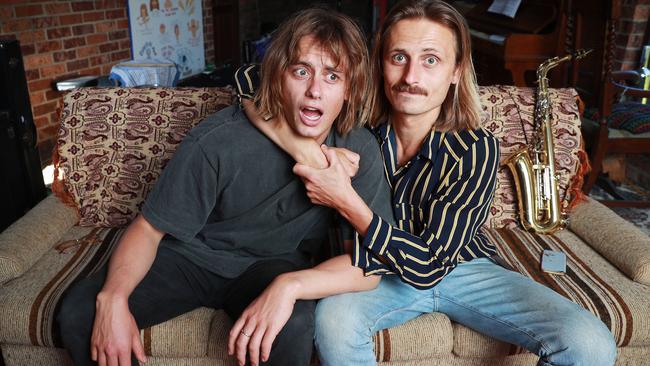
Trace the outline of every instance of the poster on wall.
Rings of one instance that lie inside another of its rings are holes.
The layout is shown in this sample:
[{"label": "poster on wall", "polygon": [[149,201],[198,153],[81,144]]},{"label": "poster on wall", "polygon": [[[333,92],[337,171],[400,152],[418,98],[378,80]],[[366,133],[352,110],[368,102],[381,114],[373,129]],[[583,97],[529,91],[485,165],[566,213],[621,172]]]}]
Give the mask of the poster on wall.
[{"label": "poster on wall", "polygon": [[176,64],[180,73],[180,79],[199,73],[205,69],[205,62],[202,8],[201,0],[129,0],[128,3],[132,51],[133,59],[139,61],[151,61],[168,60]]}]

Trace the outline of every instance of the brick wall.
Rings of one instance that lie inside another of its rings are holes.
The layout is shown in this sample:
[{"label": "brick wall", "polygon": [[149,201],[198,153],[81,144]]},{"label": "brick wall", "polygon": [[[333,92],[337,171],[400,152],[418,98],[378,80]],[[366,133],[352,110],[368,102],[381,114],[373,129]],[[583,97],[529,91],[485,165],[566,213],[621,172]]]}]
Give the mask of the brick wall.
[{"label": "brick wall", "polygon": [[[0,34],[12,36],[20,40],[34,120],[38,130],[40,155],[43,165],[49,162],[58,127],[58,115],[63,94],[52,89],[52,80],[83,75],[107,75],[114,64],[131,59],[130,42],[126,0],[96,0],[90,1],[68,0],[33,0],[28,3],[22,0],[1,0],[0,5]],[[212,0],[203,0],[204,32],[206,55],[206,63],[214,62],[214,56],[212,16]]]},{"label": "brick wall", "polygon": [[620,69],[625,70],[636,69],[640,66],[639,62],[646,32],[648,25],[648,19],[650,15],[650,0],[623,0],[621,18],[617,28],[617,36],[616,45],[617,45],[614,69]]}]

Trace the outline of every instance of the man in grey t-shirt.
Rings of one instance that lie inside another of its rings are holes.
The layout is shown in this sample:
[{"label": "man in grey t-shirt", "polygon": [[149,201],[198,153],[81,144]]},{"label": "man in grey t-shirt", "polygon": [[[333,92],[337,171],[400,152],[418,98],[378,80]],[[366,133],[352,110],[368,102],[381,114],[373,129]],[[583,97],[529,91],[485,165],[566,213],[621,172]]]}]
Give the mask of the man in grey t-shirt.
[{"label": "man in grey t-shirt", "polygon": [[[309,256],[315,244],[325,241],[334,211],[311,203],[302,183],[292,172],[293,160],[251,125],[239,107],[233,106],[209,117],[187,135],[146,200],[142,212],[125,231],[106,269],[74,286],[64,298],[58,317],[63,342],[76,364],[126,365],[146,359],[137,329],[154,325],[202,306],[225,309],[235,320],[251,302],[261,311],[245,320],[236,336],[238,361],[242,364],[249,358],[251,364],[308,365],[312,351],[314,299],[334,294],[373,288],[379,281],[373,276],[365,277],[360,269],[352,266],[349,255],[338,256],[312,268]],[[263,63],[260,91],[257,97],[258,107],[269,115],[283,115],[295,133],[329,145],[356,151],[360,156],[360,164],[352,182],[360,196],[382,217],[391,217],[390,192],[384,177],[379,149],[368,130],[355,128],[356,122],[365,120],[366,98],[371,89],[366,45],[359,29],[349,18],[331,11],[313,9],[299,12],[277,30]],[[329,168],[346,170],[339,162]],[[281,293],[284,302],[273,301]],[[229,352],[234,353],[235,347],[230,343]]]}]

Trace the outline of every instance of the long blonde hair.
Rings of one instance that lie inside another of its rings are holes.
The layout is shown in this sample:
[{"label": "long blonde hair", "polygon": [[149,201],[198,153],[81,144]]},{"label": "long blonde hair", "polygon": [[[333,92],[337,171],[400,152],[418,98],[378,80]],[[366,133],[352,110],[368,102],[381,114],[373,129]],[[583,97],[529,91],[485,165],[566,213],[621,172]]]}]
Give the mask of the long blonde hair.
[{"label": "long blonde hair", "polygon": [[370,68],[367,46],[361,31],[357,24],[350,18],[334,11],[320,8],[313,8],[298,12],[282,24],[275,33],[262,61],[260,87],[254,100],[262,116],[267,119],[284,113],[281,102],[282,90],[282,75],[290,64],[298,61],[299,53],[299,42],[303,37],[312,36],[330,55],[337,64],[344,64],[346,71],[346,86],[348,97],[336,121],[337,131],[343,135],[347,133],[356,125],[361,125],[367,121],[369,116],[368,99],[373,94],[373,86],[368,72]]},{"label": "long blonde hair", "polygon": [[[450,130],[477,129],[480,123],[481,109],[477,83],[471,56],[471,40],[468,26],[463,16],[449,4],[438,0],[411,0],[401,2],[390,11],[375,38],[372,57],[374,82],[378,86],[383,86],[384,82],[382,62],[385,43],[393,26],[401,20],[410,19],[426,19],[444,26],[451,30],[456,41],[455,49],[456,59],[456,67],[461,71],[458,83],[450,86],[447,96],[441,107],[441,112],[435,124],[437,130]],[[390,104],[381,87],[377,87],[371,102],[371,125],[375,126],[386,119],[390,110]]]}]

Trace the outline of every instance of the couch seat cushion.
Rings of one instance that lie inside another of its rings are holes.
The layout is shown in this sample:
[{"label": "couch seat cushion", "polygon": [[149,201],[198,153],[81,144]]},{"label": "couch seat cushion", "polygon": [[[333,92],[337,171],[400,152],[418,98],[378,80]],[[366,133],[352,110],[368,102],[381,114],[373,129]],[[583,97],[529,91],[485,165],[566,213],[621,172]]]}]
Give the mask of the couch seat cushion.
[{"label": "couch seat cushion", "polygon": [[[650,323],[647,312],[650,307],[650,287],[632,281],[609,263],[568,229],[551,236],[540,236],[520,230],[486,230],[487,235],[498,247],[501,255],[518,271],[548,286],[599,316],[612,331],[619,346],[650,346]],[[106,263],[123,230],[75,226],[64,235],[62,241],[84,237],[94,229],[98,240],[94,243],[68,246],[63,253],[53,248],[24,275],[5,284],[0,290],[0,343],[51,347],[60,345],[53,319],[63,292],[74,282],[93,273]],[[421,316],[401,326],[379,332],[373,337],[378,361],[418,360],[452,354],[462,357],[500,357],[521,353],[525,351],[481,335],[461,325],[453,323],[443,314],[435,313]],[[208,357],[226,359],[226,345],[227,335],[232,323],[223,311],[203,308],[142,331],[143,344],[148,355],[167,357]],[[539,259],[543,249],[561,250],[567,254],[568,272],[563,276],[555,276],[539,271]]]},{"label": "couch seat cushion", "polygon": [[[632,281],[569,230],[560,231],[554,235],[541,236],[518,229],[489,229],[485,231],[489,239],[497,245],[500,255],[517,271],[543,284],[584,307],[599,317],[611,330],[619,347],[632,346],[650,346],[650,287]],[[441,350],[446,348],[449,320],[443,315],[433,316],[429,314],[415,319],[401,326],[389,329],[379,333],[375,337],[377,347],[376,352],[379,361],[400,361],[413,360],[414,351],[403,345],[412,345],[424,342],[422,336],[426,335],[426,344],[437,345],[424,347],[427,355],[418,355],[422,358],[433,358],[440,354]],[[459,324],[451,323],[453,330],[453,354],[462,357],[501,357],[527,352],[522,349],[487,337]],[[545,248],[564,252],[567,256],[567,273],[562,276],[553,275],[542,272],[539,268],[541,253]]]},{"label": "couch seat cushion", "polygon": [[[0,343],[53,347],[61,347],[54,318],[64,291],[73,283],[94,273],[107,262],[124,229],[94,228],[75,226],[65,234],[60,242],[66,248],[62,253],[55,248],[46,253],[34,266],[22,276],[3,285],[0,290]],[[231,323],[223,311],[205,308],[200,308],[161,324],[142,330],[141,335],[147,355],[173,357],[205,357],[208,352],[208,342],[215,321],[219,328],[230,329]],[[98,239],[89,245],[73,244],[68,240],[86,237],[93,229]],[[221,355],[225,356],[225,348]]]}]

